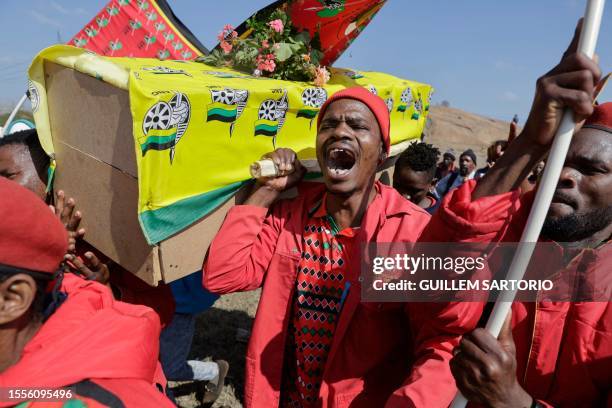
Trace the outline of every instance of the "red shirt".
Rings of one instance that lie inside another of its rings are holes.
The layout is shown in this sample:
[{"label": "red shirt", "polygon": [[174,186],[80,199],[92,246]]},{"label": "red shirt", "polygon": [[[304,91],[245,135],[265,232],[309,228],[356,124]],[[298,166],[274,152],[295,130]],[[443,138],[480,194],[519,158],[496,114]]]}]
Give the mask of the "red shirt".
[{"label": "red shirt", "polygon": [[[461,334],[474,328],[478,319],[471,304],[369,303],[361,301],[361,257],[358,251],[362,243],[415,242],[421,235],[430,217],[424,210],[406,200],[393,189],[376,182],[377,194],[366,210],[360,227],[357,231],[345,279],[350,286],[337,321],[330,350],[323,371],[317,402],[321,407],[447,407],[457,391],[449,367],[451,353]],[[280,402],[284,362],[299,264],[304,251],[303,232],[311,219],[310,210],[324,197],[325,184],[300,183],[298,198],[278,201],[271,209],[248,205],[234,206],[228,213],[221,228],[211,244],[204,267],[203,284],[210,291],[218,294],[250,290],[263,287],[246,357],[245,407],[276,407]],[[431,242],[427,235],[423,242]]]},{"label": "red shirt", "polygon": [[[528,393],[546,407],[612,407],[612,302],[595,301],[589,302],[555,302],[540,300],[536,302],[515,301],[512,306],[512,330],[516,351],[518,381]],[[477,181],[471,180],[447,195],[433,220],[430,227],[445,234],[450,239],[457,242],[488,242],[495,241],[518,242],[530,211],[535,191],[522,195],[520,190],[472,200],[472,193]],[[540,262],[531,263],[533,268],[543,268],[559,271],[575,271],[586,276],[598,276],[603,279],[598,282],[600,289],[608,290],[612,285],[611,263],[612,259],[612,243],[607,243],[595,249],[584,249],[569,262],[565,261],[563,247],[557,246],[554,254],[550,255],[548,263]],[[527,276],[533,271],[530,266]]]}]

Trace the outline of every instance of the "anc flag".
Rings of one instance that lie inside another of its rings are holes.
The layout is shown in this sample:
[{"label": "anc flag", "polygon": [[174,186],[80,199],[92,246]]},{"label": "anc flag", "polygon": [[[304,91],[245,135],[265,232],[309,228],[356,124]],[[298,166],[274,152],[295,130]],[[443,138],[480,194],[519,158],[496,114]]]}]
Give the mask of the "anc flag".
[{"label": "anc flag", "polygon": [[177,133],[176,127],[171,129],[153,129],[149,130],[147,134],[145,139],[140,143],[141,151],[143,156],[150,150],[164,150],[169,149],[174,145]]},{"label": "anc flag", "polygon": [[212,121],[218,121],[222,122],[231,123],[235,121],[237,117],[237,105],[229,105],[217,102],[212,103],[207,105],[207,122]]},{"label": "anc flag", "polygon": [[[225,68],[211,67],[201,63],[138,58],[112,58],[96,55],[79,48],[57,45],[44,50],[34,59],[29,71],[29,93],[36,96],[33,111],[41,144],[50,157],[54,157],[54,144],[47,103],[46,60],[97,78],[108,87],[113,86],[126,92],[129,100],[139,196],[138,215],[144,235],[150,244],[158,243],[188,227],[216,209],[250,179],[249,166],[277,146],[293,149],[307,168],[316,168],[316,128],[310,124],[317,118],[318,106],[335,93],[348,87],[362,86],[397,105],[403,97],[407,112],[390,111],[392,151],[406,141],[420,138],[428,114],[423,108],[432,89],[429,85],[377,72],[359,72],[331,67],[331,81],[319,88],[310,83],[278,80],[251,76]],[[410,118],[414,112],[419,119]],[[63,171],[60,162],[57,171]]]}]

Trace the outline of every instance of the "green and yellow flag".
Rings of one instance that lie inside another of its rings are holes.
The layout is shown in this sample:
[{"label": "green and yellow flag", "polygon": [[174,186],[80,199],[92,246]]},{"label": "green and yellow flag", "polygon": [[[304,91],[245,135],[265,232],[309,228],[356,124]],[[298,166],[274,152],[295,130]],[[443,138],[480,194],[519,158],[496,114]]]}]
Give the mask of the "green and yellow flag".
[{"label": "green and yellow flag", "polygon": [[[228,69],[214,68],[201,63],[147,59],[101,57],[70,46],[55,46],[42,51],[34,60],[29,70],[30,90],[39,137],[46,152],[53,158],[53,136],[50,132],[44,77],[44,61],[50,61],[92,76],[129,92],[139,189],[139,219],[145,235],[150,244],[158,243],[192,224],[222,204],[248,180],[250,164],[275,148],[284,147],[294,149],[302,161],[315,162],[316,118],[320,107],[330,95],[347,87],[358,85],[365,87],[385,100],[391,115],[391,142],[395,144],[420,137],[425,124],[432,88],[428,85],[375,72],[361,72],[331,68],[331,81],[322,88],[308,83],[275,80],[251,76]],[[68,171],[58,163],[58,171]]]}]

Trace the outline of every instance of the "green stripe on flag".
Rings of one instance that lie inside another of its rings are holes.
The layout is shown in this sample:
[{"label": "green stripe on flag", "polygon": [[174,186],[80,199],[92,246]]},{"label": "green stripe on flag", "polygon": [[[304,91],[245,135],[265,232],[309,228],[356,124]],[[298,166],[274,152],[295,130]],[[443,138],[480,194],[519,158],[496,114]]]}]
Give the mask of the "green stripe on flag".
[{"label": "green stripe on flag", "polygon": [[234,183],[212,191],[184,199],[176,202],[168,206],[154,210],[148,210],[139,214],[139,220],[147,241],[151,245],[158,243],[181,231],[215,210],[229,199],[245,184],[251,180],[247,180]]},{"label": "green stripe on flag", "polygon": [[310,109],[301,109],[303,110],[299,110],[296,116],[299,118],[303,118],[312,119],[316,117],[319,111],[320,110]]},{"label": "green stripe on flag", "polygon": [[231,110],[227,109],[217,108],[213,108],[207,111],[207,121],[218,120],[224,122],[231,122],[235,121],[237,114],[236,109]]},{"label": "green stripe on flag", "polygon": [[278,127],[277,125],[272,126],[270,125],[264,124],[260,124],[255,127],[255,135],[262,135],[271,136],[276,135]]},{"label": "green stripe on flag", "polygon": [[153,135],[146,138],[145,142],[140,145],[143,156],[149,149],[161,150],[169,148],[173,145],[176,138],[176,132],[168,136],[159,136]]}]

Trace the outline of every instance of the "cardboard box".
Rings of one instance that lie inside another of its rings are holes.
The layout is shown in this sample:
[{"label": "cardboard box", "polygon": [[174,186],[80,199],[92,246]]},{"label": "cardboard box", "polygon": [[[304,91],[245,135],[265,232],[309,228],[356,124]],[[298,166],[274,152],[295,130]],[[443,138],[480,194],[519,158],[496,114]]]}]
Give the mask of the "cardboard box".
[{"label": "cardboard box", "polygon": [[134,142],[132,134],[132,121],[127,92],[84,74],[47,61],[45,66],[49,115],[58,166],[54,188],[64,190],[68,196],[76,198],[79,210],[83,212],[83,227],[87,229],[86,240],[110,258],[151,285],[156,285],[160,281],[170,282],[201,269],[206,249],[220,226],[228,209],[242,196],[240,192],[218,209],[187,229],[155,246],[148,245],[141,230],[137,216],[138,189]]},{"label": "cardboard box", "polygon": [[[146,241],[139,224],[137,214],[138,188],[134,141],[132,134],[132,120],[127,92],[80,72],[49,62],[45,62],[45,78],[51,130],[58,164],[54,188],[64,190],[69,197],[74,197],[78,208],[83,214],[83,227],[87,229],[86,238],[88,242],[123,267],[151,285],[157,285],[159,281],[170,282],[190,274],[200,269],[207,249],[230,207],[244,200],[247,192],[242,190],[214,211],[191,226],[157,245],[151,246]],[[384,167],[389,169],[383,173],[392,172],[393,159],[389,159]],[[395,153],[402,149],[394,146]],[[393,174],[387,174],[384,178],[389,179]]]}]

